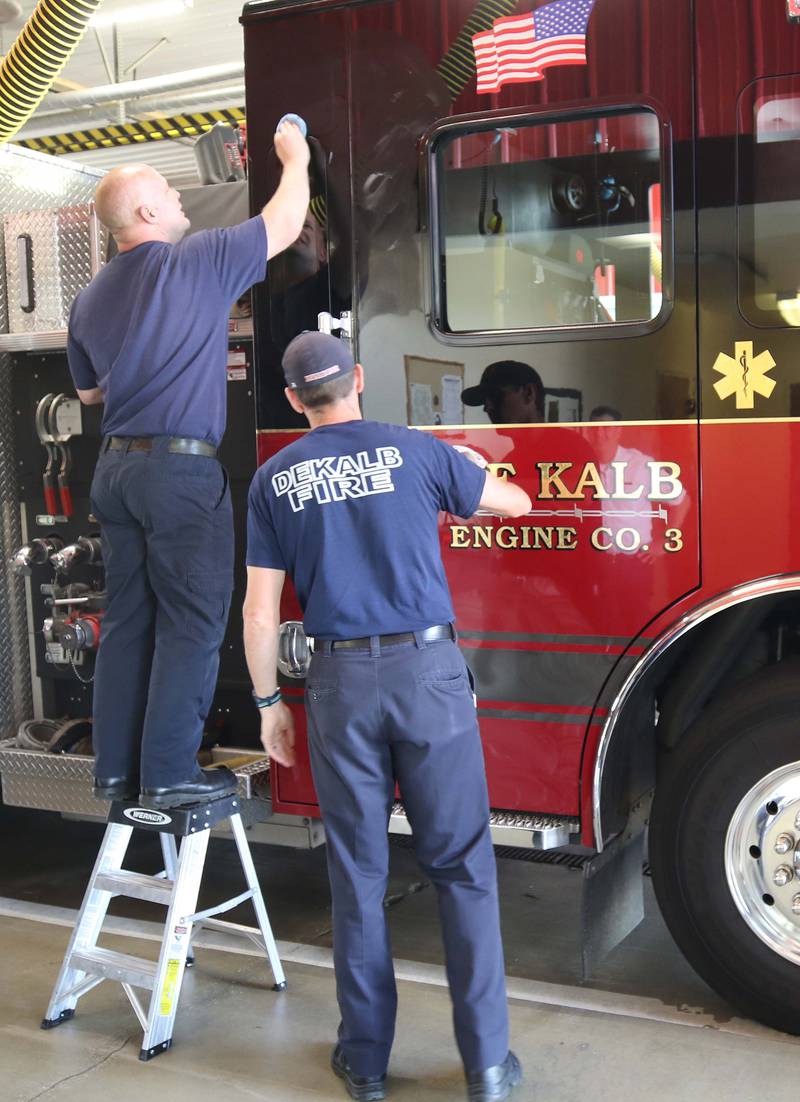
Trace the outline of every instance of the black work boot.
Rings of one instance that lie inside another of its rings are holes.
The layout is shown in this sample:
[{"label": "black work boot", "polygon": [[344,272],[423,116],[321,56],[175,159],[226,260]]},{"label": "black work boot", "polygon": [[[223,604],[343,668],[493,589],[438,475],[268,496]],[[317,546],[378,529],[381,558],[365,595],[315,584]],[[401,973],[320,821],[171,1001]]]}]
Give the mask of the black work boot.
[{"label": "black work boot", "polygon": [[522,1081],[522,1070],[519,1060],[513,1052],[509,1051],[504,1061],[487,1069],[467,1075],[468,1090],[467,1095],[468,1102],[501,1102],[509,1097],[513,1088]]},{"label": "black work boot", "polygon": [[343,1080],[350,1096],[358,1102],[378,1102],[386,1097],[386,1090],[385,1086],[386,1078],[385,1074],[380,1076],[358,1076],[351,1070],[341,1047],[337,1045],[332,1053],[331,1066],[334,1073],[337,1077]]},{"label": "black work boot", "polygon": [[216,799],[235,794],[238,788],[237,778],[231,771],[223,767],[204,770],[200,769],[191,779],[184,782],[168,786],[142,788],[140,801],[142,806],[151,809],[168,809]]},{"label": "black work boot", "polygon": [[137,800],[139,796],[139,779],[124,777],[93,778],[93,794],[96,799],[109,801],[128,800]]}]

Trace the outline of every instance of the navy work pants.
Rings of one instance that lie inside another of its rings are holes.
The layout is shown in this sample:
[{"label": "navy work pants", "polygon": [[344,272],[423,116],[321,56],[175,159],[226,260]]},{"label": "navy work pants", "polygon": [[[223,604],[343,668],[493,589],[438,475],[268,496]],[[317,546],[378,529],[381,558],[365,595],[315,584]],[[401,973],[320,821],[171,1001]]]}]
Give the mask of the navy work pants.
[{"label": "navy work pants", "polygon": [[502,1063],[508,1051],[508,1022],[494,852],[491,844],[485,767],[473,699],[464,658],[454,642],[412,643],[381,648],[374,638],[371,650],[331,649],[330,644],[317,643],[306,688],[309,746],[314,780],[326,831],[328,864],[333,904],[334,955],[341,1023],[338,1036],[349,1064],[358,1075],[382,1075],[386,1070],[394,1033],[397,996],[384,905],[388,874],[388,824],[397,781],[411,826],[417,860],[437,891],[457,1042],[467,1073]]},{"label": "navy work pants", "polygon": [[102,625],[94,688],[95,774],[100,778],[140,776],[142,787],[168,786],[188,780],[197,773],[196,755],[215,688],[221,646],[229,610],[233,580],[233,532],[231,498],[226,472],[216,458],[168,453],[166,438],[155,438],[151,452],[107,450],[99,458],[91,489],[91,507],[100,524],[109,603]]}]

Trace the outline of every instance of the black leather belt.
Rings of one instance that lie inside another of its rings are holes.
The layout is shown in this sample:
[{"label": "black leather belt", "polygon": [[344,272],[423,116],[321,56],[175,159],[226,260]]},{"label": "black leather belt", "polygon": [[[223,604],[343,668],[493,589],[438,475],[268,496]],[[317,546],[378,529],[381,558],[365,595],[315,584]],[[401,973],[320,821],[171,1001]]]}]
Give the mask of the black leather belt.
[{"label": "black leather belt", "polygon": [[[167,451],[171,453],[198,455],[209,457],[215,457],[217,453],[217,448],[208,442],[192,438],[170,437],[167,443]],[[135,438],[113,436],[107,439],[106,450],[124,450],[148,453],[152,451],[154,441],[160,438],[148,437]]]},{"label": "black leather belt", "polygon": [[[456,636],[455,630],[451,624],[430,627],[417,632],[409,632],[396,634],[382,635],[377,638],[380,646],[415,642],[417,637],[426,643],[446,639],[455,640]],[[371,646],[370,637],[353,639],[335,640],[331,642],[331,649],[357,649],[370,650]]]}]

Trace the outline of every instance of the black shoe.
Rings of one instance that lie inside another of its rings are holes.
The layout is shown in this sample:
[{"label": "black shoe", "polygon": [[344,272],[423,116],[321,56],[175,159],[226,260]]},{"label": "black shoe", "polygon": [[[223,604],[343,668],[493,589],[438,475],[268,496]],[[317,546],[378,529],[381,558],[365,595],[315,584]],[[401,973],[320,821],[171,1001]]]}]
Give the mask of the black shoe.
[{"label": "black shoe", "polygon": [[213,769],[201,770],[191,779],[179,784],[160,787],[142,787],[140,802],[143,807],[154,809],[168,809],[216,799],[235,794],[238,788],[238,782],[236,777],[228,768],[221,767]]},{"label": "black shoe", "polygon": [[503,1063],[467,1076],[468,1090],[467,1097],[469,1102],[500,1102],[508,1098],[513,1088],[522,1081],[522,1070],[519,1060],[513,1052],[509,1051]]},{"label": "black shoe", "polygon": [[365,1077],[354,1074],[350,1068],[340,1045],[336,1045],[332,1055],[331,1062],[332,1070],[337,1077],[343,1080],[350,1096],[360,1102],[376,1102],[386,1097],[386,1075]]},{"label": "black shoe", "polygon": [[93,778],[93,794],[96,799],[109,801],[126,800],[137,800],[139,796],[139,780],[127,777],[112,777],[108,778]]}]

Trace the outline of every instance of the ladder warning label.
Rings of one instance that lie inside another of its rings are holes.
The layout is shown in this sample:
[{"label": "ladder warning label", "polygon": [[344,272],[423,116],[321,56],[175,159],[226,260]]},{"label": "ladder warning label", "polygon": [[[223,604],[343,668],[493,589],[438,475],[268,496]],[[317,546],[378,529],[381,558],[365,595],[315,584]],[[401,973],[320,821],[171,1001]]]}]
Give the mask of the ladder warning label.
[{"label": "ladder warning label", "polygon": [[166,972],[160,1000],[160,1014],[165,1015],[171,1013],[175,997],[177,981],[179,976],[181,963],[179,959],[174,958],[170,958],[167,963]]}]

